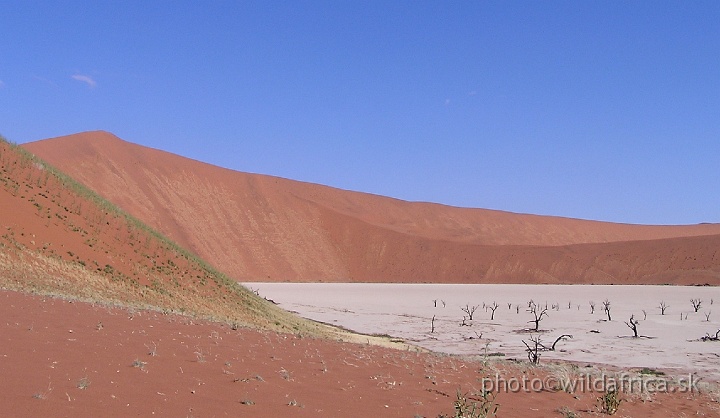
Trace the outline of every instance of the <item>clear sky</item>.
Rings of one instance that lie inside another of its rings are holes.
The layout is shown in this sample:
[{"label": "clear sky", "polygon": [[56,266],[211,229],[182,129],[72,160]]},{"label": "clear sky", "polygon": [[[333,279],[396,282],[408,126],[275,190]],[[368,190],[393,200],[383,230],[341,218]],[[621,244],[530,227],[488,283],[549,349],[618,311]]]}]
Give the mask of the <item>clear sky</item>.
[{"label": "clear sky", "polygon": [[126,140],[236,170],[267,174],[415,201],[629,223],[668,224],[720,222],[720,2],[716,1],[319,1],[20,1],[0,1],[0,134],[17,144],[89,130],[107,130]]}]

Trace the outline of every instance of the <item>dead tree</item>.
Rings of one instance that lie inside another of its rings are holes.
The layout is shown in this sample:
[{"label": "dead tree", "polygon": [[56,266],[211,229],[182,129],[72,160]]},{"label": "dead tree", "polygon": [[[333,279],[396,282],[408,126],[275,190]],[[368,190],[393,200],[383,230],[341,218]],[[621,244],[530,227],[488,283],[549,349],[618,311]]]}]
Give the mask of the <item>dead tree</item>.
[{"label": "dead tree", "polygon": [[568,338],[572,339],[574,337],[573,336],[568,334],[564,334],[560,336],[559,336],[552,345],[552,346],[548,348],[546,346],[545,348],[550,351],[555,351],[556,344],[560,341],[565,339]]},{"label": "dead tree", "polygon": [[512,307],[512,303],[508,303],[507,306],[508,304],[508,308],[510,311]]},{"label": "dead tree", "polygon": [[534,331],[539,331],[539,323],[544,317],[548,315],[547,312],[547,307],[540,309],[537,304],[533,304],[528,310],[535,318],[527,322],[530,323],[534,323]]},{"label": "dead tree", "polygon": [[709,335],[707,332],[706,335],[707,336],[701,337],[702,342],[703,341],[720,341],[720,329],[716,332],[714,337]]},{"label": "dead tree", "polygon": [[478,305],[471,306],[468,304],[466,304],[466,306],[461,308],[462,311],[468,314],[468,318],[471,322],[473,320],[473,316],[475,311],[478,309]]},{"label": "dead tree", "polygon": [[594,301],[590,301],[589,303],[591,311],[591,312],[589,313],[594,314],[595,307],[595,303]]},{"label": "dead tree", "polygon": [[704,313],[706,317],[706,322],[709,322],[709,318],[711,313],[711,311],[706,312],[708,313]]},{"label": "dead tree", "polygon": [[692,299],[690,300],[695,312],[697,313],[699,310],[701,306],[702,300],[698,299]]},{"label": "dead tree", "polygon": [[634,315],[631,315],[629,322],[625,322],[625,323],[633,332],[633,338],[638,338],[638,335],[637,326],[639,323],[639,321],[634,319]]},{"label": "dead tree", "polygon": [[436,317],[434,314],[431,320],[431,333],[434,333],[435,329],[435,321]]},{"label": "dead tree", "polygon": [[606,298],[603,302],[604,310],[606,312],[608,319],[608,321],[611,321],[610,306],[610,301],[607,299]]},{"label": "dead tree", "polygon": [[468,326],[470,325],[466,323],[467,317],[465,316],[463,316],[463,319],[461,324],[459,325],[462,326]]},{"label": "dead tree", "polygon": [[665,313],[666,309],[670,306],[664,301],[660,301],[659,307],[661,311],[661,315],[665,315]]},{"label": "dead tree", "polygon": [[526,347],[528,358],[531,364],[539,364],[540,352],[539,352],[542,345],[540,342],[540,337],[532,337],[531,335],[530,339],[532,346],[528,344],[524,339],[522,341]]},{"label": "dead tree", "polygon": [[498,308],[498,304],[495,302],[493,302],[493,304],[489,306],[489,310],[490,309],[492,313],[491,314],[491,320],[494,320],[494,314],[497,308]]}]

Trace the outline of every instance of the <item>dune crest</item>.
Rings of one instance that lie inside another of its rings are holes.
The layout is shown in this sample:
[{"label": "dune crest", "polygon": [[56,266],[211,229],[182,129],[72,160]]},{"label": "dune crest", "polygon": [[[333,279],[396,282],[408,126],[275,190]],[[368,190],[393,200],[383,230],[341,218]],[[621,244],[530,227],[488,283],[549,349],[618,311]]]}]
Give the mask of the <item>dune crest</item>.
[{"label": "dune crest", "polygon": [[424,282],[453,283],[594,283],[675,284],[720,283],[720,259],[715,249],[720,247],[720,224],[676,226],[629,225],[412,202],[263,175],[237,172],[124,141],[109,133],[96,131],[49,139],[23,145],[29,151],[48,161],[101,195],[195,253],[235,279],[249,281]]}]

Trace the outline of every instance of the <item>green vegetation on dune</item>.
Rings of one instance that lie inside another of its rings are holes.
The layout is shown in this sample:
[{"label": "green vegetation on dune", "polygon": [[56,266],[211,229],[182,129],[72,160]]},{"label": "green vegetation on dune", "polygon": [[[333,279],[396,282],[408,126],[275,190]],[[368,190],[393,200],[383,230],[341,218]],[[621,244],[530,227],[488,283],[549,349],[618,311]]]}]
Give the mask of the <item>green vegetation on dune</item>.
[{"label": "green vegetation on dune", "polygon": [[154,237],[178,254],[195,263],[205,271],[225,284],[234,284],[235,282],[213,268],[207,263],[191,252],[180,246],[170,239],[118,207],[114,204],[76,180],[19,146],[15,144],[8,142],[4,137],[0,136],[0,140],[8,144],[14,152],[18,153],[26,162],[40,165],[59,181],[64,187],[109,213],[125,218],[132,226]]},{"label": "green vegetation on dune", "polygon": [[[80,260],[72,249],[64,249],[62,256],[52,251],[33,250],[15,241],[12,232],[5,234],[6,241],[15,245],[0,244],[0,287],[82,299],[88,301],[157,309],[240,325],[296,332],[312,332],[317,326],[281,310],[215,269],[197,256],[118,207],[82,184],[24,149],[0,136],[0,164],[4,165],[0,178],[6,189],[11,188],[16,192],[21,186],[45,197],[49,193],[37,192],[38,187],[49,190],[48,182],[61,191],[55,193],[71,197],[80,206],[85,205],[84,216],[77,209],[77,217],[83,216],[86,223],[99,222],[88,218],[91,211],[102,214],[102,221],[110,225],[111,221],[125,226],[120,229],[136,243],[152,244],[157,253],[142,254],[144,258],[128,267],[134,274],[123,273],[111,264],[99,263],[95,260]],[[35,201],[34,206],[55,222],[66,222],[70,231],[82,235],[91,251],[100,251],[102,236],[96,236],[82,227],[70,224],[67,217],[58,208],[57,219],[51,217],[49,209]],[[117,254],[116,258],[127,259],[131,256],[139,257],[138,244],[133,251],[137,254]],[[104,225],[86,228],[101,230]],[[113,249],[103,246],[105,254]],[[147,281],[145,285],[140,284],[141,279]],[[20,199],[26,196],[15,196]]]}]

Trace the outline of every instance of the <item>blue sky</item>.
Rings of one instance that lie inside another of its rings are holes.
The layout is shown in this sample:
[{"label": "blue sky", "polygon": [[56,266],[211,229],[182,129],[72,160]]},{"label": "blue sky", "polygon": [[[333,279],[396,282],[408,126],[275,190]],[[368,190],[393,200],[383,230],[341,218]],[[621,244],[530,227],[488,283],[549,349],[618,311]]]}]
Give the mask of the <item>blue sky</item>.
[{"label": "blue sky", "polygon": [[90,130],[108,130],[123,139],[232,169],[267,174],[415,201],[629,223],[682,224],[720,221],[720,1],[526,1],[331,1],[271,1],[180,1],[2,1],[0,17],[0,135],[19,143]]}]

